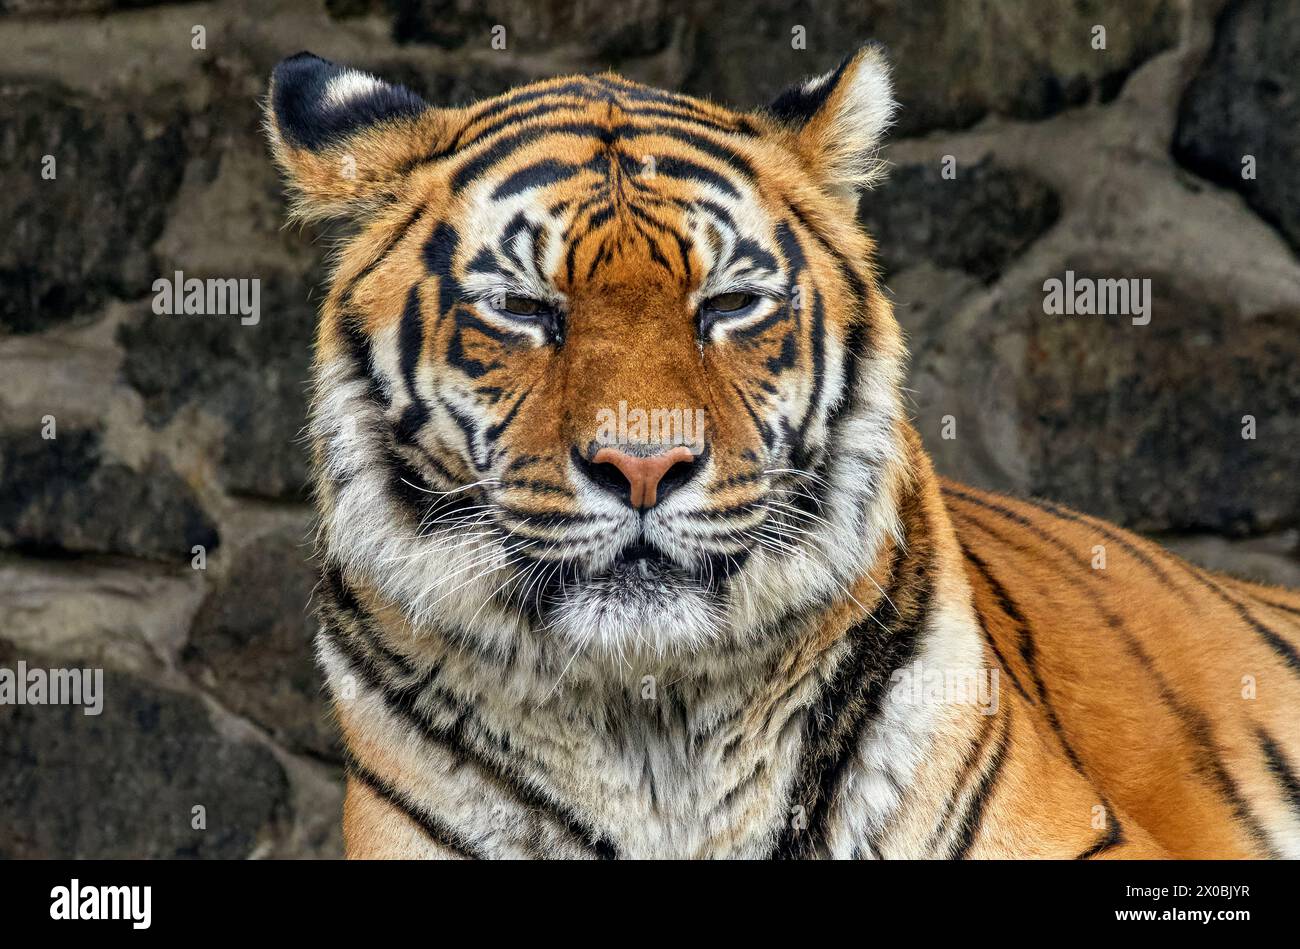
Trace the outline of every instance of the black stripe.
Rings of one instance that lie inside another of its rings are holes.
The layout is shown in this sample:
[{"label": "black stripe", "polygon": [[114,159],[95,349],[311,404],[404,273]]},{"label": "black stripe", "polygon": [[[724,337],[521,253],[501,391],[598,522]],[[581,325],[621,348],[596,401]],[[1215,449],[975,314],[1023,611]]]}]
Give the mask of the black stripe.
[{"label": "black stripe", "polygon": [[[828,459],[825,454],[814,460],[813,447],[807,443],[807,432],[814,418],[825,380],[825,332],[822,294],[813,289],[814,315],[810,331],[815,389],[796,432],[791,467],[803,470],[813,468],[818,477],[806,479],[806,483],[799,483],[795,504],[808,513],[820,516],[830,489],[822,476],[828,467]],[[788,222],[783,220],[777,226],[775,235],[777,243],[786,262],[788,286],[791,291],[796,290],[807,263],[805,247]],[[851,387],[856,380],[856,358],[851,344],[845,355],[844,370],[835,402],[840,406],[828,419],[828,425],[834,427],[838,419],[843,417],[842,409],[853,402]],[[796,324],[802,324],[802,313],[795,311]]]},{"label": "black stripe", "polygon": [[[452,176],[451,189],[456,194],[522,146],[553,135],[570,135],[589,138],[608,144],[618,140],[632,140],[652,137],[672,140],[707,155],[724,164],[748,184],[755,180],[755,171],[751,163],[738,153],[717,141],[687,129],[677,129],[660,125],[643,125],[627,122],[609,126],[587,121],[563,121],[550,124],[530,125],[492,141],[486,148],[460,166]],[[655,158],[655,174],[666,174],[671,177],[705,181],[733,196],[739,194],[731,179],[679,156],[666,155]]]},{"label": "black stripe", "polygon": [[[738,134],[752,136],[759,134],[755,125],[743,117],[717,116],[709,113],[699,102],[685,95],[640,85],[617,75],[607,75],[594,78],[596,82],[605,88],[613,90],[624,109],[635,115],[662,115],[686,120],[728,134]],[[635,103],[653,103],[653,106],[637,105],[627,106],[628,99]]]},{"label": "black stripe", "polygon": [[[1050,726],[1077,772],[1091,783],[1077,754],[1067,739],[1054,707],[1047,696],[1047,689],[1032,658],[1034,654],[1032,635],[1027,620],[1001,583],[996,580],[988,566],[962,542],[958,541],[963,553],[989,587],[1000,607],[1016,626],[1020,653],[1025,660],[1033,678],[1036,691],[1041,701]],[[1123,835],[1119,820],[1114,816],[1109,802],[1093,784],[1105,809],[1110,827],[1106,835],[1076,859],[1084,859],[1122,842]],[[977,616],[983,633],[1003,668],[1007,670],[1017,690],[1033,704],[1034,699],[1030,698],[1004,660],[988,629],[984,616],[977,611]],[[993,535],[990,529],[967,515],[963,515],[971,524]]]},{"label": "black stripe", "polygon": [[501,421],[489,427],[485,433],[485,437],[489,444],[494,445],[511,425],[518,413],[524,402],[528,398],[532,391],[530,387],[524,387]]},{"label": "black stripe", "polygon": [[345,765],[345,774],[358,780],[391,806],[398,810],[418,826],[431,841],[465,859],[487,859],[486,855],[455,829],[414,802],[407,796],[360,763],[354,756],[349,753]]},{"label": "black stripe", "polygon": [[442,487],[453,487],[461,482],[443,462],[417,442],[418,429],[404,427],[413,420],[405,415],[394,427],[396,444],[384,451],[384,462],[391,470],[394,478],[405,478],[424,491],[416,491],[421,496],[415,507],[432,516],[435,510],[442,510],[456,507],[459,503],[431,502],[432,483],[425,478],[416,466],[410,463],[403,451],[413,452],[418,462],[425,464],[441,480],[436,483]]},{"label": "black stripe", "polygon": [[868,287],[866,282],[853,266],[851,261],[835,247],[831,240],[816,227],[813,220],[799,204],[787,199],[786,204],[788,209],[802,228],[813,238],[826,254],[835,261],[842,276],[849,285],[850,292],[854,301],[865,305],[868,298]]},{"label": "black stripe", "polygon": [[590,122],[564,122],[556,124],[528,126],[500,138],[473,158],[461,165],[451,178],[451,191],[457,194],[482,174],[503,160],[518,148],[542,138],[557,135],[572,135],[599,138],[608,132],[606,128]]},{"label": "black stripe", "polygon": [[710,185],[731,197],[739,197],[739,192],[727,177],[694,161],[676,156],[666,155],[654,157],[655,176]]},{"label": "black stripe", "polygon": [[690,254],[691,246],[687,239],[680,233],[673,231],[672,234],[675,240],[681,261],[683,270],[683,276],[685,283],[690,284],[693,280],[693,269],[690,258]]},{"label": "black stripe", "polygon": [[501,486],[502,493],[507,493],[512,490],[527,491],[532,491],[537,493],[563,497],[567,499],[572,499],[574,495],[570,489],[563,485],[532,479],[504,480]]},{"label": "black stripe", "polygon": [[398,341],[400,370],[407,389],[407,393],[412,402],[423,406],[419,397],[415,375],[422,353],[424,341],[424,327],[420,302],[419,285],[415,284],[410,288],[400,321]]},{"label": "black stripe", "polygon": [[770,450],[775,445],[775,433],[773,429],[761,416],[751,404],[748,396],[734,380],[731,385],[740,402],[753,423],[756,431],[765,447]]},{"label": "black stripe", "polygon": [[825,335],[825,316],[821,294],[813,290],[812,319],[809,329],[809,344],[812,354],[812,371],[813,387],[806,412],[797,429],[797,438],[800,445],[807,448],[807,433],[818,411],[825,385],[825,364],[826,358]]},{"label": "black stripe", "polygon": [[439,405],[456,426],[464,438],[466,451],[470,454],[472,463],[477,471],[481,473],[488,471],[492,461],[490,449],[487,445],[480,445],[481,437],[477,419],[440,394],[437,399]]},{"label": "black stripe", "polygon": [[812,857],[827,843],[832,805],[865,731],[877,717],[888,691],[885,686],[892,672],[907,665],[915,654],[928,615],[934,582],[930,529],[922,508],[918,485],[912,484],[899,508],[901,521],[907,526],[906,546],[894,549],[890,586],[869,616],[862,619],[845,633],[848,648],[818,698],[806,712],[804,745],[787,804],[805,806],[809,818],[804,831],[787,824],[771,856],[786,859]]},{"label": "black stripe", "polygon": [[833,246],[826,236],[816,229],[804,210],[793,201],[786,199],[787,209],[798,224],[836,264],[848,287],[849,297],[845,304],[860,309],[859,318],[852,322],[847,337],[843,372],[842,393],[846,396],[839,399],[830,413],[827,426],[835,430],[844,419],[853,415],[858,408],[855,396],[859,364],[871,347],[873,328],[866,319],[869,296],[867,284],[848,259]]},{"label": "black stripe", "polygon": [[589,523],[593,520],[593,516],[589,514],[552,511],[528,511],[524,509],[513,507],[503,503],[498,506],[499,513],[504,517],[511,517],[538,526],[570,526]]},{"label": "black stripe", "polygon": [[[1016,690],[1027,700],[1033,703],[1033,699],[1029,696],[1015,672],[1007,662],[991,633],[988,627],[985,616],[976,607],[974,611],[984,639],[992,651],[1000,667],[1011,679]],[[958,541],[963,554],[984,577],[987,583],[991,578],[987,573],[985,565],[977,559],[964,542]],[[1018,635],[1023,631],[1017,629]],[[1010,612],[1006,614],[1011,618]]]},{"label": "black stripe", "polygon": [[359,283],[376,270],[392,250],[421,218],[425,210],[422,205],[413,209],[362,269],[355,274],[341,290],[338,296],[338,321],[356,375],[368,379],[368,393],[373,401],[386,407],[391,401],[385,380],[376,372],[371,359],[371,340],[362,327],[361,319],[352,309],[352,298]]},{"label": "black stripe", "polygon": [[1300,607],[1293,606],[1278,602],[1264,597],[1256,596],[1255,599],[1267,606],[1285,612],[1300,616]]},{"label": "black stripe", "polygon": [[359,641],[366,651],[396,669],[399,675],[406,679],[422,678],[423,674],[404,657],[388,648],[381,640],[364,618],[364,610],[354,590],[348,585],[341,569],[336,564],[326,563],[321,572],[323,605],[335,612],[332,617],[322,617],[323,621],[340,621],[346,616],[350,631],[350,642]]},{"label": "black stripe", "polygon": [[[525,88],[514,90],[480,106],[465,120],[460,129],[450,141],[425,157],[420,163],[432,161],[447,157],[462,148],[468,140],[478,144],[501,131],[539,115],[548,115],[560,110],[583,110],[588,106],[592,90],[590,80],[585,77],[578,77],[572,81],[542,89]],[[508,110],[530,103],[538,103],[530,108],[505,116]],[[484,128],[476,128],[491,117],[499,120]]]},{"label": "black stripe", "polygon": [[667,129],[661,128],[638,129],[636,137],[660,137],[671,138],[707,155],[726,165],[747,184],[751,184],[758,178],[754,165],[736,151],[725,144],[709,137],[692,134],[686,130]]},{"label": "black stripe", "polygon": [[[727,331],[727,337],[736,342],[752,340],[760,336],[774,326],[786,320],[789,314],[787,308],[778,305],[766,316],[752,324],[743,325]],[[700,335],[708,334],[716,323],[724,321],[727,317],[724,315],[701,320]]]},{"label": "black stripe", "polygon": [[978,835],[986,806],[996,790],[1007,755],[1011,725],[1011,716],[1006,714],[998,744],[991,757],[991,762],[986,768],[979,785],[973,795],[961,820],[959,834],[949,854],[950,859],[966,859]]},{"label": "black stripe", "polygon": [[410,288],[399,325],[398,341],[400,370],[410,402],[404,410],[396,426],[403,440],[408,438],[414,443],[416,435],[428,420],[429,414],[428,407],[420,396],[417,386],[416,373],[422,354],[424,338],[424,326],[420,302],[419,285],[415,284]]},{"label": "black stripe", "polygon": [[602,859],[617,859],[618,853],[613,843],[583,822],[563,803],[553,799],[508,763],[497,764],[482,754],[469,742],[464,728],[472,712],[465,707],[452,727],[441,726],[416,706],[417,697],[434,688],[433,681],[439,671],[435,667],[420,684],[401,690],[393,689],[370,658],[359,653],[348,637],[327,623],[322,628],[322,633],[338,648],[349,665],[365,683],[377,692],[391,711],[403,718],[426,739],[476,766],[524,807],[542,812],[564,828],[574,840],[586,846]]},{"label": "black stripe", "polygon": [[1300,782],[1294,769],[1282,749],[1263,727],[1257,727],[1256,735],[1265,756],[1270,771],[1277,781],[1295,816],[1300,819]]},{"label": "black stripe", "polygon": [[350,279],[340,294],[341,306],[345,307],[351,303],[353,293],[359,283],[373,272],[419,220],[427,209],[422,205],[411,209],[407,217],[388,238],[383,245],[354,277]]},{"label": "black stripe", "polygon": [[1086,776],[1082,763],[1069,741],[1049,696],[1049,690],[1037,666],[1037,651],[1031,627],[1024,615],[1007,590],[996,578],[987,564],[963,545],[963,549],[970,563],[974,566],[990,589],[1001,610],[1011,621],[1015,629],[1018,645],[1018,651],[1030,675],[1038,700],[1041,704],[1046,718],[1071,764],[1078,773]]},{"label": "black stripe", "polygon": [[1106,833],[1093,845],[1076,856],[1075,860],[1085,860],[1094,858],[1099,854],[1122,844],[1125,840],[1120,822],[1107,807],[1106,812],[1108,827]]},{"label": "black stripe", "polygon": [[461,295],[461,288],[454,271],[454,261],[459,245],[459,235],[447,222],[440,222],[432,230],[424,248],[424,260],[427,271],[438,279],[438,308],[435,316],[438,321],[444,318],[452,309]]},{"label": "black stripe", "polygon": [[738,134],[737,130],[696,113],[676,108],[638,106],[625,110],[633,117],[638,118],[661,119],[724,134]]},{"label": "black stripe", "polygon": [[656,234],[663,235],[669,231],[669,225],[649,213],[635,203],[627,203],[624,208],[634,217],[637,218],[653,229]]},{"label": "black stripe", "polygon": [[448,364],[472,379],[477,379],[494,370],[502,368],[503,364],[497,361],[483,362],[468,355],[465,336],[471,333],[480,335],[491,340],[509,353],[533,346],[533,338],[525,333],[501,328],[482,319],[470,308],[456,308],[454,312],[453,329],[445,349],[445,358]]},{"label": "black stripe", "polygon": [[959,802],[968,787],[970,777],[979,763],[984,758],[993,724],[993,715],[983,715],[981,725],[955,777],[955,783],[948,793],[944,811],[927,844],[924,853],[929,854],[935,853],[940,843],[947,837],[952,820]]},{"label": "black stripe", "polygon": [[349,308],[339,310],[338,324],[342,333],[354,376],[365,379],[367,386],[367,394],[370,400],[386,409],[391,407],[392,398],[388,381],[376,371],[373,361],[373,351],[372,340],[363,330],[361,317]]}]

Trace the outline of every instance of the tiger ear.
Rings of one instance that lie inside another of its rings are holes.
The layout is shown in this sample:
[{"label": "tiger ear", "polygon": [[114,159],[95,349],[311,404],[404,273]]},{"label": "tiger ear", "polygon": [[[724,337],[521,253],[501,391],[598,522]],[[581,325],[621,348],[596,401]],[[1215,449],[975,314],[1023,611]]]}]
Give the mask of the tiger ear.
[{"label": "tiger ear", "polygon": [[274,157],[298,197],[293,206],[293,215],[306,219],[364,215],[368,208],[378,205],[394,181],[414,162],[436,148],[446,124],[444,110],[432,108],[414,92],[361,71],[340,66],[305,51],[282,61],[273,70],[264,111],[264,123]]},{"label": "tiger ear", "polygon": [[806,80],[786,90],[765,110],[794,134],[796,148],[810,166],[818,171],[831,191],[854,198],[857,192],[872,185],[882,176],[884,163],[878,158],[880,141],[891,123],[897,106],[893,98],[889,66],[882,50],[875,46],[867,46],[847,58],[835,70]]}]

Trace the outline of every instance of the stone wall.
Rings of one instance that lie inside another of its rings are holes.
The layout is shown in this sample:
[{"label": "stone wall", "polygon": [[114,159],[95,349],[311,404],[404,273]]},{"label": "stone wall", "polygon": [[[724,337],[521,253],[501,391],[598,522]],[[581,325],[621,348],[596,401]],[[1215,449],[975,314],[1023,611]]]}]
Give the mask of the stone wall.
[{"label": "stone wall", "polygon": [[[464,102],[533,77],[614,66],[633,77],[747,106],[761,104],[794,78],[832,66],[862,39],[883,40],[893,57],[902,111],[888,155],[893,177],[862,202],[914,355],[909,387],[916,423],[943,472],[988,487],[1047,495],[1160,537],[1197,561],[1298,586],[1300,384],[1300,8],[1286,0],[1002,0],[998,3],[738,0],[347,0],[173,4],[96,0],[0,0],[0,216],[10,227],[0,264],[0,666],[104,667],[107,701],[100,717],[70,707],[0,706],[0,856],[295,856],[339,853],[340,764],[309,655],[311,571],[301,432],[313,314],[322,275],[320,234],[283,228],[283,198],[259,134],[258,98],[275,61],[302,48],[406,82],[435,103]],[[260,279],[262,320],[250,327],[233,317],[162,317],[152,311],[152,280],[173,274]],[[1151,279],[1152,319],[1045,316],[1043,282],[1070,269],[1082,277]],[[494,25],[506,26],[507,50],[490,48]],[[1256,438],[1242,438],[1243,415],[1255,418]]]}]

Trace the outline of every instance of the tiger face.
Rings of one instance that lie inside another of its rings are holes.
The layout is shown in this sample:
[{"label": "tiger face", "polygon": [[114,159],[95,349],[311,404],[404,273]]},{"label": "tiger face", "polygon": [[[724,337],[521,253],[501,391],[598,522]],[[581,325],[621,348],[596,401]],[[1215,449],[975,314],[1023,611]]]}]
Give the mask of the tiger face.
[{"label": "tiger face", "polygon": [[784,615],[825,602],[863,572],[893,524],[888,476],[898,459],[900,336],[871,269],[872,246],[854,221],[858,194],[877,174],[876,148],[893,109],[886,67],[877,51],[866,48],[829,73],[793,88],[765,111],[740,113],[608,75],[545,80],[465,108],[431,107],[410,91],[304,53],[280,64],[272,80],[266,121],[274,153],[296,193],[300,218],[342,218],[352,225],[341,247],[318,333],[312,430],[324,557],[401,608],[415,629],[432,624],[472,648],[548,663],[683,656],[748,645]]}]

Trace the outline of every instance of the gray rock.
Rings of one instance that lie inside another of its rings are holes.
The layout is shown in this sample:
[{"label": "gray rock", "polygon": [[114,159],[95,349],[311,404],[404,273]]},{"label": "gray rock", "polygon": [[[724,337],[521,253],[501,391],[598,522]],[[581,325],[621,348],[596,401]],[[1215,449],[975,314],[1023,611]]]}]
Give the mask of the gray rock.
[{"label": "gray rock", "polygon": [[[0,220],[8,221],[9,233],[0,247],[0,330],[31,333],[93,312],[109,299],[136,296],[146,290],[155,273],[149,247],[163,229],[170,201],[179,186],[186,160],[182,122],[177,115],[150,116],[148,104],[98,101],[50,86],[0,82],[0,164],[6,168],[6,187],[0,190]],[[54,157],[56,177],[46,181],[42,176],[44,155]]]},{"label": "gray rock", "polygon": [[487,66],[477,63],[460,68],[432,67],[427,69],[403,60],[383,58],[362,63],[358,67],[391,82],[397,82],[415,91],[432,105],[443,107],[464,105],[503,93],[514,87],[543,78],[544,74],[529,71],[507,62],[494,66]]},{"label": "gray rock", "polygon": [[[222,486],[234,494],[293,499],[302,496],[306,477],[305,453],[299,437],[305,420],[307,384],[318,302],[325,289],[323,241],[313,245],[313,234],[285,226],[287,211],[282,182],[268,155],[256,96],[241,95],[243,79],[221,72],[208,107],[190,124],[189,135],[196,157],[188,169],[177,207],[155,249],[158,259],[155,277],[174,281],[177,270],[188,278],[257,281],[260,313],[256,324],[245,325],[239,315],[162,315],[154,313],[152,294],[133,305],[133,315],[119,329],[117,341],[126,350],[121,369],[123,379],[144,397],[145,422],[158,429],[170,423],[183,408],[194,407],[225,424],[217,467]],[[254,68],[243,61],[230,67]]]},{"label": "gray rock", "polygon": [[[1176,159],[1203,177],[1240,192],[1255,211],[1279,229],[1295,249],[1300,250],[1300,70],[1295,59],[1300,48],[1300,20],[1295,5],[1285,0],[1247,0],[1230,5],[1217,24],[1214,45],[1205,63],[1188,88],[1180,107],[1174,149]],[[1255,178],[1243,179],[1243,156],[1255,156]]]},{"label": "gray rock", "polygon": [[[1172,0],[1081,0],[1045,7],[1034,0],[1015,0],[993,9],[956,0],[907,5],[879,0],[845,0],[791,5],[783,0],[702,0],[641,0],[619,4],[510,0],[407,0],[393,4],[393,37],[400,42],[430,43],[445,48],[488,48],[493,26],[506,26],[509,52],[533,55],[573,47],[586,61],[631,68],[636,60],[674,48],[688,61],[686,90],[743,107],[763,106],[801,76],[828,70],[866,41],[882,41],[890,52],[904,109],[899,121],[903,135],[938,127],[965,127],[991,112],[1036,119],[1095,98],[1109,100],[1136,66],[1176,41],[1179,21]],[[374,10],[362,0],[338,0],[337,16]],[[1107,28],[1107,49],[1092,50],[1090,29],[1097,23]],[[806,49],[792,48],[792,29],[798,25],[806,29]],[[941,82],[935,77],[961,75],[961,82]]]},{"label": "gray rock", "polygon": [[[1125,316],[1045,316],[1041,292],[996,305],[989,319],[994,327],[1024,333],[1022,361],[1003,382],[1013,387],[1032,491],[1141,530],[1210,530],[1238,536],[1300,523],[1300,495],[1295,490],[1295,445],[1300,442],[1300,423],[1294,408],[1300,401],[1300,376],[1293,371],[1300,354],[1300,312],[1268,314],[1246,321],[1228,305],[1200,291],[1183,277],[1151,274],[1154,296],[1150,325],[1134,327]],[[1143,275],[1140,267],[1100,266],[1093,260],[1091,269],[1076,261],[1077,276]],[[1243,439],[1243,417],[1254,416],[1257,438]],[[974,365],[997,366],[992,356]]]},{"label": "gray rock", "polygon": [[385,11],[385,0],[324,0],[324,5],[327,12],[336,19],[343,20],[375,14],[379,14]]},{"label": "gray rock", "polygon": [[[737,3],[732,0],[709,0],[691,5],[693,60],[688,89],[740,105],[763,106],[797,78],[831,69],[867,40],[883,42],[895,69],[896,95],[902,106],[898,119],[899,136],[937,128],[967,127],[991,112],[1033,120],[1091,100],[1109,101],[1136,67],[1177,41],[1179,16],[1172,0],[1074,0],[1046,5],[1039,0],[1011,0],[990,6],[959,0],[904,4],[880,0],[848,0],[792,6],[784,0]],[[1106,26],[1107,49],[1099,51],[1090,46],[1092,26]],[[807,49],[792,49],[792,28],[806,28]]]},{"label": "gray rock", "polygon": [[1300,589],[1300,531],[1290,530],[1275,534],[1241,540],[1231,540],[1215,535],[1178,535],[1156,539],[1175,553],[1207,569],[1229,573],[1254,582]]},{"label": "gray rock", "polygon": [[226,707],[260,724],[285,746],[331,760],[339,758],[333,729],[329,724],[311,644],[317,625],[308,604],[318,575],[310,562],[309,540],[304,529],[285,529],[256,540],[245,549],[232,553],[230,573],[217,583],[199,610],[181,661],[190,676],[214,693]]},{"label": "gray rock", "polygon": [[95,665],[111,664],[116,668],[143,675],[155,674],[163,667],[173,665],[187,637],[193,617],[203,599],[205,572],[184,567],[148,564],[129,558],[33,558],[7,553],[0,556],[0,631],[18,650],[76,656]]},{"label": "gray rock", "polygon": [[879,258],[888,275],[925,261],[937,267],[961,270],[986,282],[998,275],[1004,267],[1058,219],[1061,210],[1056,193],[1045,183],[1029,172],[998,167],[986,160],[968,168],[956,167],[956,178],[944,179],[938,166],[914,164],[892,169],[888,179],[877,189],[864,195],[860,204],[861,219],[877,243]]},{"label": "gray rock", "polygon": [[25,14],[39,16],[57,16],[73,14],[102,13],[148,6],[160,5],[176,0],[0,0],[0,13],[11,14]]},{"label": "gray rock", "polygon": [[0,480],[6,487],[0,495],[0,545],[47,553],[116,553],[187,564],[193,545],[203,545],[210,552],[220,545],[217,529],[186,483],[157,455],[139,471],[103,456],[98,432],[60,427],[57,439],[45,440],[34,426],[31,430],[0,431]]},{"label": "gray rock", "polygon": [[[0,705],[0,802],[0,858],[244,858],[276,838],[291,817],[289,781],[270,751],[220,734],[199,699],[152,684],[136,676],[111,669],[104,671],[102,714],[89,717],[79,705]],[[76,662],[19,653],[0,639],[0,665],[13,669],[21,658],[31,667],[79,667]],[[205,807],[206,830],[193,829],[193,807]]]},{"label": "gray rock", "polygon": [[[306,419],[307,389],[315,316],[307,282],[292,273],[261,276],[261,320],[255,325],[242,325],[238,316],[156,315],[147,303],[140,305],[138,316],[119,330],[119,341],[126,351],[122,369],[124,379],[144,397],[146,422],[158,428],[168,424],[182,407],[193,404],[226,424],[219,468],[223,484],[234,493],[274,497],[299,497],[304,493],[307,474],[306,451],[299,437]],[[205,275],[186,272],[186,278]]]},{"label": "gray rock", "polygon": [[598,57],[614,60],[651,54],[664,48],[671,39],[674,16],[682,11],[682,0],[637,0],[627,3],[575,3],[570,0],[401,0],[390,5],[394,9],[393,36],[399,42],[425,42],[451,49],[475,44],[489,50],[494,25],[506,26],[507,50],[536,52],[574,43]]}]

